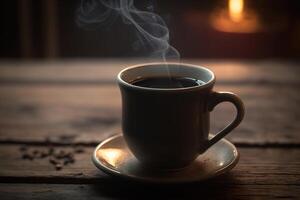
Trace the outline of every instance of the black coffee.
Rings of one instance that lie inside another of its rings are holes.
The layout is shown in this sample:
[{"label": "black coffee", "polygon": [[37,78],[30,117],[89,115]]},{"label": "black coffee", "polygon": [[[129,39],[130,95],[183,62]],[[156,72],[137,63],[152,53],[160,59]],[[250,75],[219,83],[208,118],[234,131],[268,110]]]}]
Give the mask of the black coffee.
[{"label": "black coffee", "polygon": [[151,78],[145,78],[137,79],[131,82],[131,84],[138,86],[144,87],[157,88],[177,88],[190,87],[197,86],[205,84],[205,82],[193,78],[185,77],[153,77]]}]

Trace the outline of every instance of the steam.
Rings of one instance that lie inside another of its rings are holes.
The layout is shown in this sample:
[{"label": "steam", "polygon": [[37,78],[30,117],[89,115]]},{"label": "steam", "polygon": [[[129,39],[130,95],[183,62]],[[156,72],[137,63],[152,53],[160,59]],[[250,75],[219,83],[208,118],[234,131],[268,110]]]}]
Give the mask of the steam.
[{"label": "steam", "polygon": [[[118,17],[122,18],[124,23],[134,26],[137,31],[137,43],[133,44],[137,48],[142,47],[149,51],[149,57],[159,59],[166,61],[166,59],[179,59],[180,56],[177,50],[169,44],[169,31],[166,24],[162,18],[158,15],[152,12],[148,11],[142,11],[137,9],[134,5],[134,0],[82,0],[80,7],[78,10],[78,25],[86,27],[91,27],[95,25],[107,26],[112,22]],[[151,5],[149,8],[152,9]]]}]

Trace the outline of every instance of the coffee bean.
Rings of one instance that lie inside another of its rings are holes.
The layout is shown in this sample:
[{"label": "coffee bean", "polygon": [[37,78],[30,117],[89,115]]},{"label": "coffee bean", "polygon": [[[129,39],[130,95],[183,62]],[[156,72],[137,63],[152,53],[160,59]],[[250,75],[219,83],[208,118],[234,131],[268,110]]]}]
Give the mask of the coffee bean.
[{"label": "coffee bean", "polygon": [[28,147],[26,146],[21,146],[19,149],[19,150],[25,152],[23,151],[27,151]]},{"label": "coffee bean", "polygon": [[72,153],[68,155],[68,159],[73,160],[74,159],[74,155]]},{"label": "coffee bean", "polygon": [[75,146],[74,151],[76,153],[83,153],[84,151],[83,147],[79,146]]},{"label": "coffee bean", "polygon": [[40,151],[36,149],[31,152],[33,153],[31,154],[36,155],[40,153]]},{"label": "coffee bean", "polygon": [[61,170],[62,169],[62,165],[60,164],[56,164],[55,166],[56,170]]},{"label": "coffee bean", "polygon": [[80,153],[84,152],[84,149],[80,146],[73,147],[73,150],[69,151],[63,150],[62,149],[58,150],[54,148],[51,144],[49,144],[47,149],[43,150],[35,149],[29,149],[28,146],[22,146],[18,149],[22,152],[22,159],[35,160],[33,159],[38,158],[40,159],[48,157],[48,160],[50,164],[54,165],[56,170],[61,170],[63,166],[70,164],[75,162],[74,155],[74,153]]},{"label": "coffee bean", "polygon": [[63,165],[68,165],[69,164],[69,160],[67,159],[66,158],[63,162]]},{"label": "coffee bean", "polygon": [[26,153],[22,155],[23,160],[24,159],[32,160],[35,158],[30,154]]},{"label": "coffee bean", "polygon": [[61,159],[65,157],[66,155],[65,151],[61,150],[59,151],[54,153],[54,155],[57,159]]},{"label": "coffee bean", "polygon": [[66,153],[66,157],[73,157],[75,155],[71,152],[67,152],[69,153]]},{"label": "coffee bean", "polygon": [[43,158],[48,157],[49,153],[45,151],[42,151],[40,154],[40,158]]},{"label": "coffee bean", "polygon": [[65,159],[64,162],[65,165],[72,163],[72,160],[70,159]]},{"label": "coffee bean", "polygon": [[49,160],[50,163],[56,165],[54,164],[58,164],[58,161],[54,158],[56,157],[50,157]]}]

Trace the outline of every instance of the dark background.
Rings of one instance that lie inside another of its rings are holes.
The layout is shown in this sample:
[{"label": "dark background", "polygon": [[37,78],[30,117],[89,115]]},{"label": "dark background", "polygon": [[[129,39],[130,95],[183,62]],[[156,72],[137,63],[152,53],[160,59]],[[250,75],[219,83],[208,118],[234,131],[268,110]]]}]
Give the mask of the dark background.
[{"label": "dark background", "polygon": [[[254,10],[265,26],[265,30],[253,33],[228,33],[215,30],[211,25],[209,19],[210,14],[219,7],[226,6],[227,1],[223,0],[214,1],[168,0],[153,1],[137,0],[135,6],[144,11],[148,5],[154,5],[154,11],[162,16],[168,25],[170,30],[171,44],[178,49],[182,58],[282,58],[290,58],[295,59],[300,57],[300,13],[297,0],[274,0],[270,1],[252,0],[245,1],[245,6]],[[146,55],[131,47],[136,36],[132,27],[118,21],[108,26],[102,26],[94,30],[86,30],[79,27],[76,23],[76,11],[81,1],[61,0],[8,0],[2,1],[0,16],[1,21],[0,54],[1,59],[11,58],[16,59],[31,59],[89,57],[93,58],[122,57],[137,57]]]}]

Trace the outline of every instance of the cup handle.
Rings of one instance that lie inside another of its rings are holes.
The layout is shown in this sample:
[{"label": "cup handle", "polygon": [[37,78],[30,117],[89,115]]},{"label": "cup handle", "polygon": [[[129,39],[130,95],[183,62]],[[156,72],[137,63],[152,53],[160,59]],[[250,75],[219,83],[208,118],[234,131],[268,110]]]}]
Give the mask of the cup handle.
[{"label": "cup handle", "polygon": [[214,107],[220,103],[224,102],[228,102],[232,103],[235,107],[237,112],[234,120],[222,130],[216,134],[213,138],[208,141],[208,144],[206,148],[207,149],[213,145],[228,134],[230,132],[240,124],[244,117],[245,111],[244,105],[242,101],[239,97],[232,93],[228,92],[212,92],[210,95],[208,103],[208,110],[211,112],[214,108]]}]

